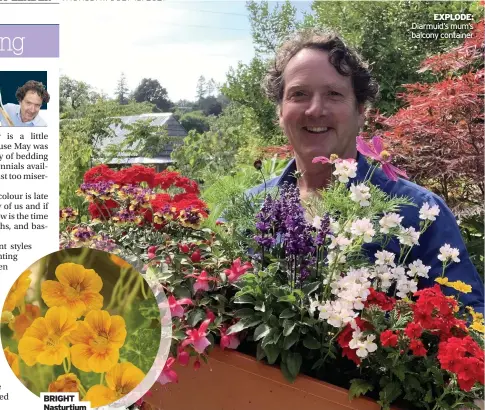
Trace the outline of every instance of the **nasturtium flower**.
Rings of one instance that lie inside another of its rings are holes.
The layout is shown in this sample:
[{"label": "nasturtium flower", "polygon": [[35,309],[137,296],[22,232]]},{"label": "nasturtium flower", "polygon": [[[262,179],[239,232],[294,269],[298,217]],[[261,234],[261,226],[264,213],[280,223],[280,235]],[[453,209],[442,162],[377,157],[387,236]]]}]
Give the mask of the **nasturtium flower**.
[{"label": "nasturtium flower", "polygon": [[52,307],[46,313],[45,317],[40,317],[34,320],[32,324],[25,332],[19,343],[18,347],[20,356],[25,363],[29,366],[33,366],[37,363],[48,365],[60,365],[65,358],[69,356],[68,339],[69,335],[78,327],[74,317],[66,307]]},{"label": "nasturtium flower", "polygon": [[88,313],[83,321],[78,321],[78,329],[71,334],[70,341],[72,343],[71,350],[71,356],[72,364],[79,369],[86,372],[91,372],[102,373],[111,369],[119,361],[119,349],[123,346],[127,334],[125,320],[120,316],[111,316],[107,311],[101,310],[93,310]]},{"label": "nasturtium flower", "polygon": [[24,299],[31,282],[30,275],[31,271],[26,269],[14,283],[10,289],[5,301],[2,311],[13,311],[16,307],[21,305]]},{"label": "nasturtium flower", "polygon": [[123,363],[118,363],[106,373],[106,382],[107,386],[100,385],[100,384],[92,386],[87,392],[84,401],[91,401],[91,408],[107,405],[118,400],[133,390],[145,377],[144,373],[138,368],[130,362],[125,362]]},{"label": "nasturtium flower", "polygon": [[20,368],[19,359],[18,355],[12,352],[10,352],[10,349],[11,348],[7,347],[3,350],[8,363],[14,373],[16,377],[20,378]]},{"label": "nasturtium flower", "polygon": [[60,375],[57,379],[49,384],[48,389],[49,392],[79,392],[79,387],[81,383],[77,376],[73,373],[68,373],[66,374]]},{"label": "nasturtium flower", "polygon": [[12,319],[9,324],[9,328],[14,332],[13,338],[16,340],[20,340],[29,326],[32,324],[34,320],[40,317],[40,307],[32,304],[27,304],[24,311],[20,314]]},{"label": "nasturtium flower", "polygon": [[47,306],[64,306],[68,308],[76,318],[84,315],[91,310],[101,309],[103,305],[103,296],[99,293],[103,285],[101,277],[92,269],[85,269],[83,265],[72,263],[63,263],[56,268],[55,275],[58,281],[48,280],[42,283],[41,287],[42,297]]}]

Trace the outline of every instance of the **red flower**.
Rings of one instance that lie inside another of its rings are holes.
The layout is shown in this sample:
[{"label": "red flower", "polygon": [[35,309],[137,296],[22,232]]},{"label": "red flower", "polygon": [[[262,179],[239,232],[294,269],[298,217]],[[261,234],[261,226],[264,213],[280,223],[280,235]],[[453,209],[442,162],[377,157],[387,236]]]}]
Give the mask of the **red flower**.
[{"label": "red flower", "polygon": [[177,373],[171,369],[175,362],[175,358],[171,357],[169,357],[166,362],[161,374],[158,378],[158,382],[163,385],[165,384],[175,382],[173,383],[178,383],[178,377]]},{"label": "red flower", "polygon": [[380,335],[380,340],[383,347],[396,347],[398,343],[398,337],[393,331],[389,330],[384,330]]},{"label": "red flower", "polygon": [[188,253],[190,250],[189,246],[186,244],[179,244],[179,250],[183,253]]},{"label": "red flower", "polygon": [[[341,332],[337,339],[337,341],[342,349],[342,355],[353,361],[357,365],[361,364],[361,359],[356,355],[356,350],[349,348],[349,344],[352,339],[352,335],[354,331],[349,322]],[[358,317],[354,320],[361,331],[366,330],[372,328],[369,322],[364,321]]]},{"label": "red flower", "polygon": [[376,290],[370,286],[369,290],[370,292],[365,303],[365,307],[368,307],[370,305],[375,305],[379,306],[382,310],[387,311],[391,311],[394,307],[396,302],[396,298],[389,297],[384,293]]},{"label": "red flower", "polygon": [[110,219],[116,213],[112,210],[118,207],[118,204],[113,200],[109,199],[101,203],[90,203],[88,207],[88,211],[90,214],[92,219],[104,219],[102,220]]},{"label": "red flower", "polygon": [[199,250],[195,250],[190,257],[192,262],[195,263],[199,263],[201,260],[201,255]]},{"label": "red flower", "polygon": [[119,171],[116,177],[116,182],[121,185],[127,185],[129,184],[134,185],[138,185],[143,182],[147,183],[149,187],[154,187],[155,169],[147,167],[140,165],[132,165],[131,167],[123,169]]},{"label": "red flower", "polygon": [[148,247],[147,254],[149,259],[152,259],[156,257],[156,251],[158,250],[158,246],[154,245]]},{"label": "red flower", "polygon": [[410,343],[409,347],[412,351],[414,356],[426,356],[427,352],[421,340],[417,339],[412,339]]},{"label": "red flower", "polygon": [[404,331],[404,332],[410,339],[414,339],[419,338],[422,334],[423,329],[421,325],[417,323],[411,322],[406,327]]},{"label": "red flower", "polygon": [[115,181],[117,173],[106,165],[102,164],[94,167],[87,171],[84,175],[84,182],[87,183],[97,182],[104,181]]},{"label": "red flower", "polygon": [[160,188],[165,190],[172,186],[177,178],[179,177],[179,173],[173,171],[169,171],[165,170],[157,174],[154,179],[154,185],[156,186],[160,186]]},{"label": "red flower", "polygon": [[220,329],[221,340],[220,338],[220,345],[223,351],[226,348],[232,349],[236,349],[239,345],[240,341],[236,333],[232,333],[229,335],[227,335],[227,328],[228,327],[224,326]]}]

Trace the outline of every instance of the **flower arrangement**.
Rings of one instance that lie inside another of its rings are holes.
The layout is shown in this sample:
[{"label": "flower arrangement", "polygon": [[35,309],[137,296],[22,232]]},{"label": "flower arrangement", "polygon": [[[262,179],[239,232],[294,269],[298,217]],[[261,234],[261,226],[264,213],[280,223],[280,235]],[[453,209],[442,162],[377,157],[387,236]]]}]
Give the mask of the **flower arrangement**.
[{"label": "flower arrangement", "polygon": [[[371,176],[380,165],[391,180],[404,173],[390,163],[391,157],[377,136],[370,145],[358,138],[358,151],[373,161],[365,180],[355,183],[357,162],[335,157],[315,158],[314,162],[331,163],[333,179],[329,187],[316,198],[302,205],[297,187],[284,185],[277,196],[267,195],[256,217],[253,249],[232,259],[216,234],[200,227],[207,212],[197,195],[198,185],[173,173],[157,173],[140,167],[116,172],[101,166],[87,173],[86,184],[105,184],[83,186],[80,191],[90,203],[90,216],[101,221],[82,228],[91,229],[89,246],[96,247],[101,234],[125,249],[136,250],[145,263],[145,276],[164,290],[173,321],[171,354],[158,381],[162,384],[179,381],[174,364],[192,365],[196,370],[206,361],[212,345],[218,342],[222,348],[236,348],[243,342],[245,351],[253,351],[257,358],[279,366],[287,379],[294,380],[301,372],[349,387],[350,398],[371,392],[384,409],[396,401],[424,408],[474,407],[473,401],[483,397],[484,376],[483,315],[459,303],[459,294],[470,292],[470,286],[460,281],[450,282],[445,275],[447,267],[459,261],[459,252],[444,242],[437,257],[442,261],[442,272],[433,287],[418,290],[418,279],[429,277],[430,267],[419,260],[409,261],[409,256],[423,234],[439,216],[439,207],[424,202],[419,211],[419,228],[402,225],[401,207],[414,205],[408,198],[390,197],[371,183]],[[65,229],[69,236],[62,244],[80,243],[79,225]],[[170,191],[181,180],[192,191],[173,195]],[[398,246],[399,254],[383,249],[392,241]],[[180,205],[178,195],[188,195],[191,200]],[[334,368],[340,368],[340,380],[332,379]],[[456,296],[445,296],[445,288],[454,288]],[[133,217],[120,218],[129,211]],[[195,216],[188,223],[187,215]]]},{"label": "flower arrangement", "polygon": [[[116,298],[106,301],[108,293],[102,293],[103,287],[110,284],[110,275],[86,267],[80,263],[66,262],[58,264],[55,270],[55,280],[39,280],[43,272],[38,261],[32,268],[23,272],[10,289],[2,309],[2,342],[5,356],[14,373],[33,393],[48,392],[78,392],[82,400],[91,402],[92,407],[107,405],[125,396],[138,386],[152,366],[160,343],[159,312],[155,298],[147,296],[137,303],[135,294],[130,300],[137,312],[132,311],[117,303]],[[114,288],[128,285],[132,289],[133,284],[144,279],[123,260],[107,258],[102,252],[88,251],[99,259],[105,258],[105,263],[111,264],[117,273]],[[139,315],[140,306],[148,312],[152,304],[155,315]],[[137,352],[143,348],[143,359]],[[143,293],[139,286],[135,286],[138,293]]]}]

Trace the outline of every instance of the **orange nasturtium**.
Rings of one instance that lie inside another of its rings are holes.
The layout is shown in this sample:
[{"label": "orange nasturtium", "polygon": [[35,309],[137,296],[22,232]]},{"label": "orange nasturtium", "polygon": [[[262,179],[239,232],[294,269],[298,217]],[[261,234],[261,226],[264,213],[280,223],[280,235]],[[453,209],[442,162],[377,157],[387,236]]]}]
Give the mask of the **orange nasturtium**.
[{"label": "orange nasturtium", "polygon": [[41,287],[42,297],[47,306],[64,306],[70,309],[75,317],[78,318],[84,315],[91,310],[101,309],[103,305],[103,297],[99,292],[101,291],[103,284],[101,277],[92,269],[87,269],[82,265],[71,263],[63,263],[56,268],[55,275],[58,281],[48,280],[42,283]]},{"label": "orange nasturtium", "polygon": [[20,306],[24,299],[26,293],[30,285],[31,281],[30,275],[31,271],[26,269],[14,283],[10,289],[5,301],[2,311],[8,311],[10,312],[14,310],[16,306]]},{"label": "orange nasturtium", "polygon": [[130,268],[131,266],[131,264],[126,261],[122,258],[116,255],[112,254],[109,255],[111,256],[109,256],[112,261],[113,262],[121,268]]},{"label": "orange nasturtium", "polygon": [[9,324],[9,328],[14,332],[13,338],[16,340],[20,340],[28,327],[31,325],[36,318],[40,317],[40,310],[39,306],[31,304],[27,304],[25,307],[25,311],[12,319]]},{"label": "orange nasturtium", "polygon": [[138,368],[130,362],[123,362],[115,365],[111,370],[106,373],[106,379],[107,387],[99,384],[91,387],[84,398],[84,401],[91,401],[91,407],[97,407],[107,405],[121,398],[132,391],[145,377],[144,373]]},{"label": "orange nasturtium", "polygon": [[102,373],[111,369],[119,361],[119,349],[123,346],[127,334],[125,320],[119,315],[111,316],[107,311],[101,310],[93,310],[88,313],[83,321],[78,321],[78,329],[71,334],[70,341],[72,343],[71,350],[71,356],[72,364],[79,369],[86,372],[93,372]]},{"label": "orange nasturtium", "polygon": [[14,373],[16,377],[20,378],[20,368],[19,359],[18,355],[12,352],[10,352],[10,349],[11,348],[7,347],[3,350],[8,363]]},{"label": "orange nasturtium", "polygon": [[33,366],[37,363],[48,365],[59,365],[69,356],[68,337],[77,327],[76,321],[66,307],[51,307],[46,313],[45,317],[40,317],[34,320],[32,324],[25,332],[19,343],[18,348],[20,356],[25,363],[29,366]]},{"label": "orange nasturtium", "polygon": [[50,382],[48,389],[49,392],[79,392],[81,383],[77,376],[72,373],[68,373],[59,376],[56,381]]}]

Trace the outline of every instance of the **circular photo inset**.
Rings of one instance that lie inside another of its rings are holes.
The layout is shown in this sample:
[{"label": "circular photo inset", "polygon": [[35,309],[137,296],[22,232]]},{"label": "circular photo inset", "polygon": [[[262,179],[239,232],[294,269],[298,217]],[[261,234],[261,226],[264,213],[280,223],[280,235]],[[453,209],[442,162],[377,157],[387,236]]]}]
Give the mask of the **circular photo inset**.
[{"label": "circular photo inset", "polygon": [[[116,402],[129,405],[142,396],[156,380],[162,369],[170,346],[169,336],[166,349],[162,348],[161,305],[141,274],[123,259],[116,255],[87,248],[63,249],[48,255],[39,260],[22,273],[12,286],[2,307],[1,322],[1,340],[4,353],[13,372],[29,390],[38,396],[42,392],[79,392],[80,400],[90,402],[92,408],[111,405]],[[128,396],[131,403],[125,403]]]}]

